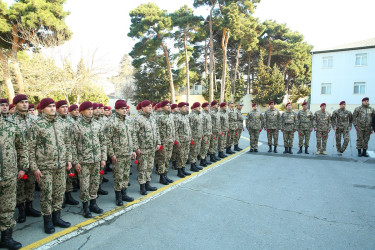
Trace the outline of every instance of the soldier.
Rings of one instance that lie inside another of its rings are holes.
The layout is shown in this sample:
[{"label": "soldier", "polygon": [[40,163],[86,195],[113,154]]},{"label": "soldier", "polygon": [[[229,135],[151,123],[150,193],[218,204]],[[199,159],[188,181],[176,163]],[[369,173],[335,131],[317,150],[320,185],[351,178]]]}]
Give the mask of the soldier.
[{"label": "soldier", "polygon": [[[346,102],[341,100],[340,104],[340,108],[332,113],[331,121],[332,123],[332,127],[335,132],[336,138],[336,146],[338,154],[338,155],[342,155],[342,154],[346,149],[348,145],[350,137],[349,133],[352,127],[353,117],[351,112],[347,110],[346,109]],[[342,147],[341,144],[341,134],[343,137],[344,141]]]},{"label": "soldier", "polygon": [[234,145],[234,149],[235,151],[239,151],[244,150],[238,146],[240,138],[241,138],[241,134],[243,130],[243,120],[244,120],[241,109],[242,111],[243,104],[239,102],[237,105],[235,112],[237,116],[237,124],[238,126],[236,132],[235,130]]},{"label": "soldier", "polygon": [[57,118],[55,103],[53,99],[49,98],[45,98],[40,103],[40,109],[44,111],[42,117],[32,125],[28,134],[28,139],[30,163],[30,169],[34,174],[38,183],[40,183],[41,191],[40,201],[44,222],[44,229],[45,233],[50,234],[55,232],[54,226],[68,228],[71,224],[61,219],[61,212],[66,186],[66,170],[70,170],[72,166],[71,164],[72,158],[69,131],[66,125],[62,120]]},{"label": "soldier", "polygon": [[104,105],[101,103],[98,104],[99,108],[99,115],[104,122],[107,122],[108,119],[107,118],[104,114]]},{"label": "soldier", "polygon": [[108,154],[112,160],[113,167],[114,187],[117,206],[122,206],[124,201],[130,202],[135,199],[127,195],[127,190],[129,182],[131,159],[135,159],[136,155],[135,152],[137,143],[135,141],[135,135],[133,129],[133,125],[130,119],[126,115],[126,101],[116,102],[115,107],[116,111],[115,115],[109,124],[106,130],[107,146]]},{"label": "soldier", "polygon": [[259,135],[262,130],[264,126],[264,118],[262,113],[257,110],[257,105],[256,103],[252,103],[252,110],[247,114],[246,121],[246,126],[250,136],[250,151],[248,152],[258,152],[258,145]]},{"label": "soldier", "polygon": [[0,106],[1,112],[0,114],[1,118],[8,118],[9,114],[9,106],[8,99],[0,99]]},{"label": "soldier", "polygon": [[326,106],[325,102],[320,105],[321,110],[316,111],[314,114],[314,121],[313,119],[314,125],[314,130],[316,131],[317,147],[317,155],[324,154],[322,155],[327,155],[326,150],[326,145],[328,137],[328,134],[330,130],[331,124],[331,118],[330,114],[326,111],[325,112]]},{"label": "soldier", "polygon": [[281,130],[283,133],[284,144],[285,150],[283,153],[286,154],[286,153],[293,154],[292,150],[293,144],[294,134],[296,130],[297,124],[297,117],[296,113],[292,110],[292,105],[290,102],[286,104],[286,110],[281,116]]},{"label": "soldier", "polygon": [[201,157],[200,166],[206,167],[208,165],[212,162],[208,162],[206,158],[207,158],[207,155],[210,144],[210,141],[212,133],[212,124],[210,112],[210,107],[208,102],[206,102],[202,104],[202,106],[203,110],[201,114],[202,122],[202,129],[203,135],[201,145],[201,151],[200,155]]},{"label": "soldier", "polygon": [[277,153],[278,137],[280,126],[280,114],[278,110],[274,107],[274,101],[270,101],[269,104],[269,109],[266,110],[264,114],[265,123],[265,127],[263,128],[267,131],[267,135],[269,148],[268,152],[272,152],[272,139],[273,137],[274,153]]},{"label": "soldier", "polygon": [[38,103],[36,107],[38,114],[37,113],[38,120],[41,116],[42,112],[40,109],[40,103]]},{"label": "soldier", "polygon": [[[179,114],[180,116],[178,105],[176,104],[172,104],[171,107],[171,112],[172,120],[174,121],[174,125],[175,131],[176,136],[178,136],[178,133],[176,128],[178,124]],[[172,164],[173,169],[177,170],[177,145],[175,142],[173,146],[172,154],[171,158]],[[177,139],[176,141],[178,142]]]},{"label": "soldier", "polygon": [[227,108],[227,112],[229,124],[229,129],[227,135],[226,153],[229,154],[233,154],[235,153],[231,150],[231,146],[233,145],[233,143],[236,131],[238,126],[237,121],[237,115],[233,108],[234,108],[234,102],[230,100],[228,104],[229,108],[228,110]]},{"label": "soldier", "polygon": [[138,162],[139,161],[137,166],[138,170],[138,181],[140,185],[140,192],[142,195],[146,195],[148,191],[155,191],[158,189],[150,185],[152,171],[154,162],[155,152],[159,150],[161,144],[159,135],[159,131],[155,120],[153,116],[151,116],[152,108],[151,102],[148,100],[144,100],[141,105],[142,106],[142,110],[136,120],[134,125],[135,129],[137,145],[136,144],[137,152],[136,150]]},{"label": "soldier", "polygon": [[9,107],[9,115],[13,115],[16,109],[16,106],[14,104],[10,104]]},{"label": "soldier", "polygon": [[191,175],[190,173],[185,171],[185,164],[188,158],[190,146],[192,142],[191,130],[188,115],[189,117],[188,108],[189,108],[188,104],[184,102],[179,102],[178,107],[181,114],[177,116],[178,119],[175,127],[177,136],[179,140],[176,145],[177,149],[177,168],[178,172],[177,176],[181,178]]},{"label": "soldier", "polygon": [[299,110],[297,114],[297,127],[299,135],[299,149],[298,154],[301,154],[304,140],[305,140],[305,154],[309,154],[308,150],[310,137],[312,131],[313,125],[313,116],[312,112],[308,109],[308,103],[303,101],[302,106],[302,110]]},{"label": "soldier", "polygon": [[362,156],[367,157],[369,156],[367,152],[369,139],[370,139],[370,134],[371,134],[374,127],[371,128],[371,122],[375,115],[375,112],[373,108],[369,106],[369,99],[370,98],[366,97],[362,99],[362,105],[356,108],[353,114],[353,125],[354,125],[357,132],[357,142],[356,146],[358,151],[358,156],[360,157]]},{"label": "soldier", "polygon": [[111,113],[111,107],[109,106],[104,106],[104,116],[107,117],[108,120],[111,116],[110,111]]},{"label": "soldier", "polygon": [[201,142],[203,134],[202,127],[201,109],[201,105],[199,102],[195,102],[191,107],[191,112],[189,115],[189,122],[191,130],[192,138],[192,142],[190,146],[190,171],[198,172],[199,171],[203,169],[196,164],[197,158],[201,148]]},{"label": "soldier", "polygon": [[221,135],[220,120],[220,116],[218,110],[218,102],[216,101],[212,101],[211,104],[210,112],[212,125],[212,134],[210,138],[210,145],[208,153],[209,153],[211,162],[216,162],[220,160],[221,159],[216,157],[216,152],[218,145],[219,136]]},{"label": "soldier", "polygon": [[220,109],[219,113],[220,119],[220,124],[221,134],[219,135],[218,146],[219,155],[217,155],[221,158],[224,158],[228,156],[223,153],[226,144],[226,140],[227,134],[229,130],[229,124],[228,115],[226,111],[227,107],[225,102],[222,102],[220,105]]},{"label": "soldier", "polygon": [[1,239],[0,246],[1,248],[18,249],[22,247],[21,243],[13,240],[12,236],[13,232],[13,228],[16,224],[14,219],[14,215],[16,204],[16,193],[17,179],[20,180],[27,177],[24,172],[29,168],[28,154],[26,142],[21,130],[15,123],[6,119],[0,119],[0,160],[1,164],[0,181],[0,223]]},{"label": "soldier", "polygon": [[79,116],[79,107],[75,104],[74,104],[69,107],[69,111],[68,120],[73,124],[78,120]]},{"label": "soldier", "polygon": [[[97,194],[99,187],[100,177],[99,170],[104,168],[107,157],[106,142],[104,134],[100,124],[93,119],[93,106],[91,102],[85,101],[80,105],[79,110],[81,117],[72,127],[72,152],[73,164],[79,176],[80,184],[80,197],[83,204],[83,216],[90,219],[92,216],[91,212],[99,214],[103,213],[103,209],[99,208],[96,202]],[[90,206],[88,205],[88,201],[90,201]]]},{"label": "soldier", "polygon": [[35,116],[35,105],[33,104],[29,104],[28,112],[30,115]]},{"label": "soldier", "polygon": [[[41,215],[40,211],[35,210],[32,204],[34,199],[35,185],[35,178],[31,173],[26,180],[21,179],[17,181],[17,207],[19,211],[17,221],[18,223],[22,223],[26,221],[26,215],[34,217],[40,217]],[[28,100],[26,95],[21,94],[14,97],[13,104],[16,105],[16,110],[13,115],[9,118],[19,126],[24,137],[27,138],[29,129],[34,121],[28,114]],[[27,139],[26,142],[27,145]]]}]

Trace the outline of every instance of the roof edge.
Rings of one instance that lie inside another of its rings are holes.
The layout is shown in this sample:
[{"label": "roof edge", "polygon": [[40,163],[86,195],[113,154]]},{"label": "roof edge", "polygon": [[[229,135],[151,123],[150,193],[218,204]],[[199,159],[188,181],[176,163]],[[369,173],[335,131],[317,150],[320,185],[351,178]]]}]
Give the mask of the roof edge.
[{"label": "roof edge", "polygon": [[335,49],[324,50],[316,51],[311,51],[311,54],[319,54],[324,53],[339,52],[344,51],[357,50],[364,49],[375,48],[375,45],[370,45],[372,46],[355,47],[351,48]]}]

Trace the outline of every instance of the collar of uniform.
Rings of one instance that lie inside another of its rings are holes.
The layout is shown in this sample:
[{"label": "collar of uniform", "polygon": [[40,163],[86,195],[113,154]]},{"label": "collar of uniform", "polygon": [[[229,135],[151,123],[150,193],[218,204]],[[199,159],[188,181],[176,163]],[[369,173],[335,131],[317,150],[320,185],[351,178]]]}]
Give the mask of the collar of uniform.
[{"label": "collar of uniform", "polygon": [[93,118],[94,117],[87,117],[83,115],[82,116],[82,120],[87,123],[91,123]]},{"label": "collar of uniform", "polygon": [[202,111],[197,110],[193,110],[193,112],[199,115],[201,112]]},{"label": "collar of uniform", "polygon": [[16,109],[14,113],[16,116],[19,116],[24,119],[28,116],[28,112],[27,112],[24,114],[23,114],[19,111]]},{"label": "collar of uniform", "polygon": [[65,115],[63,114],[59,114],[61,113],[57,112],[57,115],[63,119],[66,119],[67,117],[66,113]]},{"label": "collar of uniform", "polygon": [[216,112],[218,111],[218,108],[214,107],[210,108]]},{"label": "collar of uniform", "polygon": [[142,115],[148,118],[149,117],[150,117],[152,113],[147,114],[146,112],[142,111],[142,113],[139,113]]},{"label": "collar of uniform", "polygon": [[125,120],[126,116],[127,115],[122,115],[116,112],[116,117],[122,120]]},{"label": "collar of uniform", "polygon": [[370,106],[368,105],[363,105],[362,103],[362,107],[367,108]]},{"label": "collar of uniform", "polygon": [[56,114],[54,115],[48,115],[44,113],[42,114],[42,118],[50,122],[54,122],[56,120],[57,116]]},{"label": "collar of uniform", "polygon": [[93,117],[95,120],[99,120],[100,118],[100,114],[98,115],[93,115]]},{"label": "collar of uniform", "polygon": [[1,117],[6,118],[9,116],[9,113],[1,113],[1,115],[0,113]]}]

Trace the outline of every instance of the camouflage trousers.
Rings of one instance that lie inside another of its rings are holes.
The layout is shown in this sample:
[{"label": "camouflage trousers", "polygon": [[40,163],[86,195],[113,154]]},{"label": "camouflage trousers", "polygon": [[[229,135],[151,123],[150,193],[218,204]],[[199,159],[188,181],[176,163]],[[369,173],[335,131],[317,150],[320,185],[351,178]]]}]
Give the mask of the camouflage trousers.
[{"label": "camouflage trousers", "polygon": [[227,148],[232,146],[234,141],[234,139],[236,135],[236,130],[229,130],[229,132],[227,134],[226,146]]},{"label": "camouflage trousers", "polygon": [[201,138],[195,138],[194,141],[194,145],[192,144],[190,144],[190,163],[194,163],[197,162],[197,158],[200,153],[201,149]]},{"label": "camouflage trousers", "polygon": [[33,173],[29,172],[30,173],[27,173],[28,178],[25,180],[22,179],[17,181],[17,204],[20,204],[26,201],[32,201],[34,200],[35,184],[36,179]]},{"label": "camouflage trousers", "polygon": [[139,162],[137,166],[138,172],[138,180],[139,184],[144,184],[148,181],[151,181],[151,176],[154,165],[155,152],[154,151],[150,153],[142,153],[137,158]]},{"label": "camouflage trousers", "polygon": [[227,132],[222,132],[218,137],[218,151],[220,152],[224,151],[224,149],[226,145]]},{"label": "camouflage trousers", "polygon": [[[66,192],[72,192],[73,190],[73,183],[77,181],[77,177],[78,175],[76,171],[75,170],[72,172],[76,174],[75,175],[74,177],[69,177],[67,172],[66,176]],[[74,168],[72,168],[73,171]]]},{"label": "camouflage trousers", "polygon": [[79,174],[80,186],[80,198],[82,202],[86,202],[90,200],[98,198],[97,197],[97,193],[99,188],[100,178],[100,164],[99,162],[97,163],[85,164],[81,164],[81,173]]},{"label": "camouflage trousers", "polygon": [[241,139],[242,128],[240,129],[234,130],[236,131],[234,139],[234,145],[238,145],[239,143],[240,137]]},{"label": "camouflage trousers", "polygon": [[171,159],[171,161],[177,161],[177,153],[178,149],[177,151],[177,145],[174,144],[173,147]]},{"label": "camouflage trousers", "polygon": [[5,230],[13,228],[16,224],[15,220],[14,219],[14,215],[16,204],[16,191],[17,181],[16,177],[1,181],[0,182],[0,231],[5,231]]},{"label": "camouflage trousers", "polygon": [[216,133],[212,135],[211,134],[210,139],[209,148],[208,153],[211,154],[215,154],[217,150],[218,144],[218,139],[219,135]]},{"label": "camouflage trousers", "polygon": [[187,142],[181,142],[181,147],[177,149],[177,168],[182,168],[186,166],[186,162],[188,158],[190,147],[190,143],[189,141]]},{"label": "camouflage trousers", "polygon": [[367,129],[358,128],[357,133],[357,137],[356,148],[359,149],[368,149],[368,143],[370,139],[371,130]]},{"label": "camouflage trousers", "polygon": [[326,131],[316,131],[317,147],[317,152],[327,151],[326,150],[326,146],[328,138],[328,132]]},{"label": "camouflage trousers", "polygon": [[273,139],[273,143],[274,141],[273,145],[275,146],[278,146],[278,138],[279,130],[277,129],[268,129],[267,132],[268,145],[271,146],[272,146],[272,137]]},{"label": "camouflage trousers", "polygon": [[[299,137],[299,147],[302,147],[304,143],[304,145],[305,147],[309,147],[309,142],[311,133],[310,130],[300,130],[298,131]],[[306,141],[305,142],[305,143],[302,142]]]},{"label": "camouflage trousers", "polygon": [[250,148],[253,149],[258,149],[258,143],[260,132],[258,129],[251,129],[249,130],[250,140]]},{"label": "camouflage trousers", "polygon": [[128,156],[122,156],[117,158],[117,162],[113,167],[114,188],[115,191],[120,191],[123,189],[128,187],[130,170],[131,161],[131,157],[130,155]]},{"label": "camouflage trousers", "polygon": [[42,176],[40,182],[41,193],[40,196],[40,203],[42,215],[50,215],[54,211],[59,211],[62,209],[62,205],[66,188],[66,170],[63,166],[63,168],[50,170],[41,170]]},{"label": "camouflage trousers", "polygon": [[159,175],[168,173],[169,166],[169,162],[171,158],[174,144],[173,142],[168,142],[163,144],[163,149],[156,152],[157,157],[158,161],[157,160],[158,167],[156,173]]},{"label": "camouflage trousers", "polygon": [[284,129],[283,133],[284,145],[284,147],[293,147],[294,133],[294,131],[285,131]]},{"label": "camouflage trousers", "polygon": [[[345,151],[349,143],[350,136],[349,134],[349,130],[346,130],[337,128],[335,133],[336,139],[336,147],[338,151],[342,151],[343,152]],[[344,141],[341,147],[341,139],[343,136]]]},{"label": "camouflage trousers", "polygon": [[206,158],[210,145],[211,136],[209,135],[204,135],[204,136],[201,142],[201,150],[200,155],[202,159]]}]

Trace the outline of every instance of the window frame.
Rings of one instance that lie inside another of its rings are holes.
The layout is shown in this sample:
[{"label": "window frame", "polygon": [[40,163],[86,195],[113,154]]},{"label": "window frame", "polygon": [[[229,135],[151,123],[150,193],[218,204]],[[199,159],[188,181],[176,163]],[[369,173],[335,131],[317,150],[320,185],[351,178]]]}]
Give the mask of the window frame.
[{"label": "window frame", "polygon": [[[368,66],[368,53],[359,53],[355,54],[355,66],[358,67]],[[360,58],[360,64],[357,64],[357,58]],[[366,58],[366,62],[364,65],[363,60],[364,56]]]},{"label": "window frame", "polygon": [[[325,69],[329,69],[333,68],[333,56],[325,56],[323,57],[322,58],[322,68]],[[331,62],[331,65],[328,63]],[[327,62],[326,64],[325,66],[325,62]]]},{"label": "window frame", "polygon": [[[366,82],[354,82],[353,87],[353,94],[356,95],[365,95],[366,93]],[[362,94],[361,91],[361,86],[364,87],[364,91]],[[358,93],[355,93],[356,85],[358,88]]]}]

